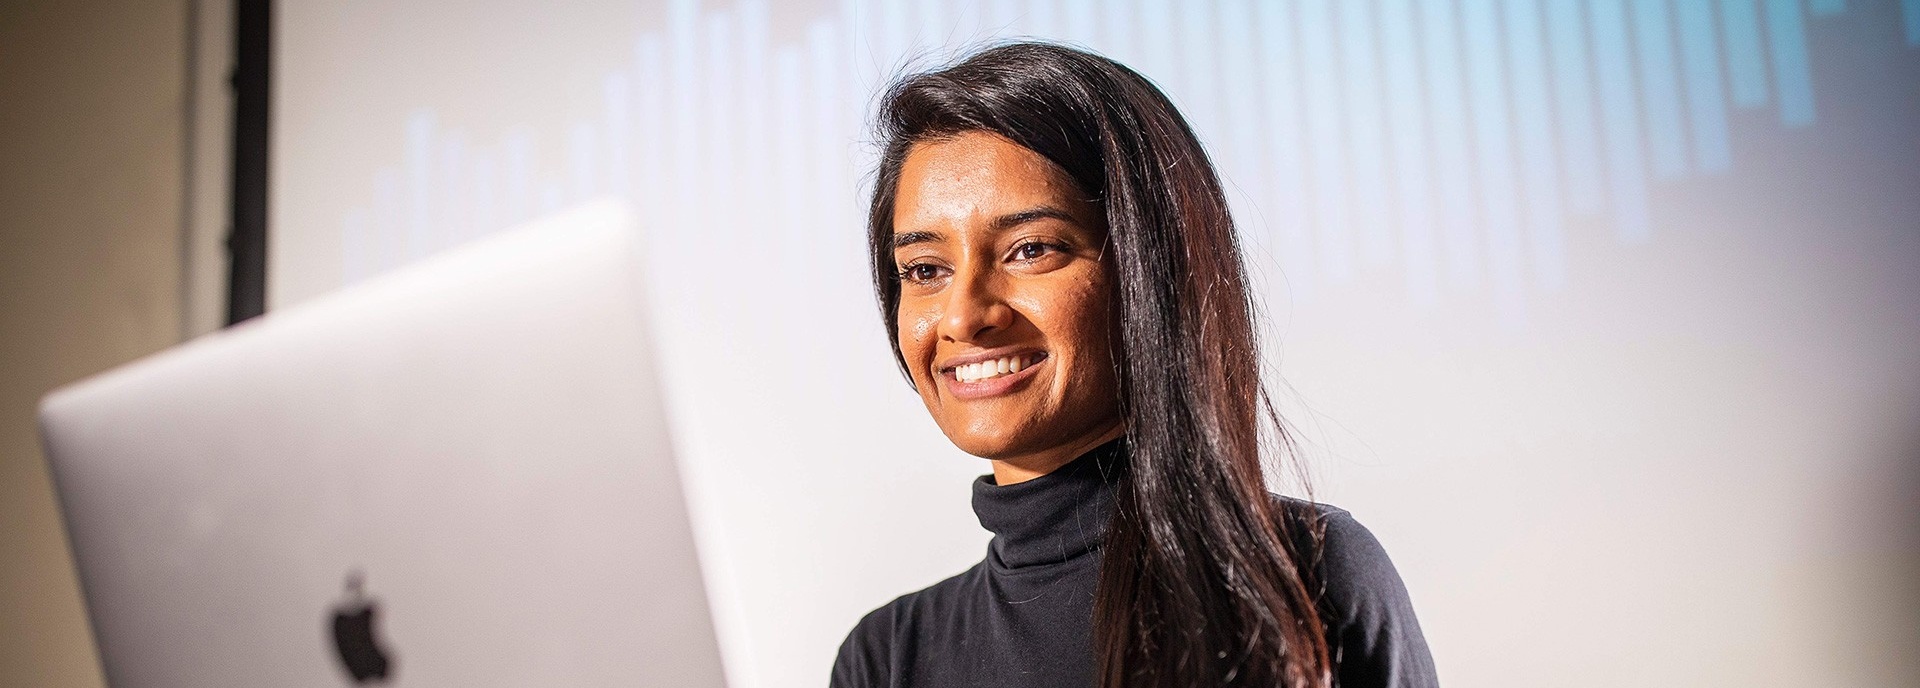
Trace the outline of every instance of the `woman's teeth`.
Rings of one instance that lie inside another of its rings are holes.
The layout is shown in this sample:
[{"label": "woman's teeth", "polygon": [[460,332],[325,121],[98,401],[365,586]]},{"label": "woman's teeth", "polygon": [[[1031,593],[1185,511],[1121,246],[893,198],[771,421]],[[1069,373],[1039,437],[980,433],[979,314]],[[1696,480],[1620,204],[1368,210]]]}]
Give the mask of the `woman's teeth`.
[{"label": "woman's teeth", "polygon": [[961,382],[977,382],[1019,372],[1037,362],[1038,355],[1033,354],[1013,356],[957,366],[954,370],[955,377]]}]

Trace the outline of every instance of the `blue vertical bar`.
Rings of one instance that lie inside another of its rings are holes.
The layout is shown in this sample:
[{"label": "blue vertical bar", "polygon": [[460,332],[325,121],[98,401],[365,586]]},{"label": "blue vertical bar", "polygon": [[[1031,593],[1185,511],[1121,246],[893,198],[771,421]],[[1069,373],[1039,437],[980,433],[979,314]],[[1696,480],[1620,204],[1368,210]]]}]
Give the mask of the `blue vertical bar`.
[{"label": "blue vertical bar", "polygon": [[1217,86],[1218,65],[1215,58],[1219,34],[1211,2],[1187,2],[1179,5],[1179,29],[1177,33],[1177,52],[1183,68],[1178,73],[1183,77],[1177,91],[1191,121],[1204,138],[1217,136],[1219,129]]},{"label": "blue vertical bar", "polygon": [[938,48],[946,44],[949,37],[950,28],[944,20],[944,2],[940,0],[919,0],[913,3],[918,22],[915,39],[913,44],[922,50]]},{"label": "blue vertical bar", "polygon": [[1437,301],[1438,288],[1428,156],[1417,28],[1413,4],[1425,0],[1382,0],[1379,8],[1380,40],[1383,56],[1382,70],[1392,150],[1391,167],[1397,201],[1394,206],[1409,296],[1417,306],[1431,306]]},{"label": "blue vertical bar", "polygon": [[1804,26],[1799,0],[1767,0],[1766,9],[1767,30],[1782,123],[1792,127],[1811,125],[1815,118],[1815,108]]},{"label": "blue vertical bar", "polygon": [[467,181],[466,140],[463,132],[457,129],[450,129],[438,135],[436,143],[436,178],[433,205],[436,223],[429,240],[430,252],[457,244],[471,236],[469,223],[472,204],[467,195]]},{"label": "blue vertical bar", "polygon": [[[979,41],[988,34],[982,15],[982,8],[979,2],[964,2],[955,7],[949,23],[953,28],[955,37],[968,42]],[[869,39],[862,36],[852,36],[854,51],[863,49]],[[864,31],[864,24],[848,22],[853,28],[849,31]],[[853,5],[857,0],[841,0],[842,4]],[[871,92],[870,88],[863,87],[862,92]]]},{"label": "blue vertical bar", "polygon": [[[1256,193],[1266,187],[1261,166],[1257,164],[1257,151],[1262,132],[1256,123],[1257,63],[1253,53],[1254,29],[1249,0],[1219,0],[1217,17],[1220,28],[1218,46],[1222,82],[1228,86],[1219,90],[1221,111],[1219,141],[1230,145],[1216,146],[1235,191]],[[1242,214],[1236,217],[1243,223],[1252,223],[1259,216]],[[1247,236],[1250,224],[1242,224],[1242,236]]]},{"label": "blue vertical bar", "polygon": [[1554,97],[1562,165],[1560,170],[1569,204],[1576,212],[1591,213],[1600,211],[1604,197],[1602,167],[1595,129],[1591,71],[1587,48],[1586,24],[1581,14],[1581,4],[1575,0],[1550,0],[1544,4],[1549,36],[1548,45],[1552,52]]},{"label": "blue vertical bar", "polygon": [[1507,113],[1507,93],[1504,81],[1499,17],[1495,0],[1462,0],[1460,21],[1465,52],[1470,110],[1472,118],[1482,224],[1486,238],[1488,266],[1494,290],[1495,307],[1502,319],[1510,322],[1518,318],[1522,285],[1520,220],[1516,199],[1520,191],[1513,168],[1514,160]]},{"label": "blue vertical bar", "polygon": [[1212,46],[1220,72],[1218,140],[1226,145],[1212,146],[1235,221],[1235,230],[1251,268],[1257,273],[1265,272],[1263,258],[1274,255],[1273,248],[1260,243],[1265,236],[1260,223],[1267,218],[1260,210],[1265,206],[1261,192],[1265,186],[1257,154],[1260,130],[1255,122],[1256,64],[1252,53],[1253,31],[1250,0],[1218,0],[1215,16],[1219,36]]},{"label": "blue vertical bar", "polygon": [[[636,215],[649,248],[644,255],[649,282],[662,286],[673,284],[672,277],[690,273],[674,264],[677,257],[692,254],[690,250],[669,244],[687,232],[680,219],[671,214],[674,210],[675,177],[679,174],[670,156],[677,143],[670,141],[679,134],[673,127],[674,117],[673,68],[666,31],[645,31],[635,37],[632,49],[632,72],[635,85],[634,168],[636,179]],[[669,296],[673,292],[662,289],[653,292],[652,304],[660,322],[683,332],[691,332],[699,321],[679,315],[690,309],[687,301]],[[660,3],[646,5],[651,14],[659,11]],[[674,340],[688,335],[677,333]]]},{"label": "blue vertical bar", "polygon": [[1618,236],[1625,242],[1645,241],[1650,233],[1636,96],[1633,86],[1632,61],[1624,0],[1592,0],[1589,4],[1598,90],[1606,152],[1608,187]]},{"label": "blue vertical bar", "polygon": [[[849,133],[837,129],[836,109],[848,100],[841,95],[839,82],[842,71],[836,55],[838,43],[836,27],[824,19],[818,19],[808,24],[806,36],[809,87],[803,94],[813,111],[805,138],[810,144],[806,154],[812,163],[805,173],[810,177],[804,215],[825,227],[845,227],[849,225],[839,214],[844,208],[834,200],[841,198],[842,170],[845,160],[842,141],[849,140]],[[816,238],[806,253],[798,254],[809,264],[830,265],[840,256]],[[822,289],[830,271],[799,271],[800,289],[813,291]],[[816,338],[801,352],[810,360],[817,361],[830,354],[827,340]]]},{"label": "blue vertical bar", "polygon": [[584,121],[575,121],[571,125],[568,137],[568,176],[565,201],[569,204],[578,203],[597,194],[599,190],[597,175],[597,152],[600,147],[597,135],[591,123]]},{"label": "blue vertical bar", "polygon": [[1542,37],[1542,21],[1539,0],[1504,0],[1504,24],[1508,37],[1506,59],[1510,73],[1520,183],[1525,199],[1526,244],[1533,275],[1538,283],[1551,290],[1563,286],[1566,272],[1561,222],[1561,213],[1549,87],[1548,61]]},{"label": "blue vertical bar", "polygon": [[[675,194],[662,199],[657,217],[667,219],[652,237],[655,250],[682,256],[700,256],[707,253],[707,234],[691,230],[687,223],[691,209],[703,206],[703,195],[714,172],[709,136],[718,128],[704,118],[703,96],[707,96],[707,54],[701,50],[708,38],[701,26],[701,0],[671,0],[666,11],[666,66],[672,82],[666,91],[672,100],[672,129],[668,129],[672,157],[668,162]],[[696,313],[712,312],[714,293],[682,281],[655,281],[667,294],[659,294]]]},{"label": "blue vertical bar", "polygon": [[1140,0],[1137,21],[1140,33],[1142,72],[1148,75],[1165,75],[1177,73],[1174,69],[1171,44],[1171,33],[1173,29],[1171,0]]},{"label": "blue vertical bar", "polygon": [[1063,21],[1062,37],[1095,48],[1099,43],[1095,18],[1096,14],[1093,0],[1066,0],[1062,9]]},{"label": "blue vertical bar", "polygon": [[[841,121],[866,125],[866,105],[872,98],[877,87],[866,68],[869,62],[865,55],[868,42],[868,27],[858,19],[858,0],[837,0],[838,12],[829,13],[829,20],[838,28],[837,37],[842,44],[839,53],[841,76]],[[968,2],[964,11],[955,14],[952,24],[964,39],[979,40],[979,14],[976,3]],[[744,108],[750,108],[754,97],[736,93],[733,97]],[[745,168],[750,164],[744,151],[738,164]],[[741,13],[745,13],[745,2],[741,2]],[[849,131],[848,136],[857,136]]]},{"label": "blue vertical bar", "polygon": [[[771,129],[773,118],[785,116],[774,108],[771,73],[769,0],[742,0],[737,6],[739,25],[736,72],[741,80],[735,101],[740,110],[738,149],[735,159],[735,183],[742,188],[767,189],[776,183],[771,168],[774,146]],[[854,0],[842,0],[839,16],[855,39],[856,62],[849,69],[848,78],[870,85],[876,81],[880,60],[874,55],[873,14],[867,6]],[[780,216],[776,198],[767,198],[768,202],[746,204],[738,210],[742,222],[760,225],[762,240],[757,250],[760,256],[798,255],[790,244],[792,231],[772,220]]]},{"label": "blue vertical bar", "polygon": [[1656,178],[1676,178],[1686,173],[1685,135],[1673,47],[1673,39],[1666,0],[1633,0],[1634,31],[1645,117],[1653,171]]},{"label": "blue vertical bar", "polygon": [[1287,283],[1296,295],[1311,288],[1312,264],[1306,230],[1304,163],[1302,157],[1301,88],[1292,0],[1266,0],[1255,5],[1255,16],[1261,93],[1263,97],[1264,131],[1262,138],[1270,172],[1272,207],[1268,217],[1272,218],[1275,243],[1281,251],[1281,262]]},{"label": "blue vertical bar", "polygon": [[1479,269],[1473,203],[1472,168],[1473,158],[1468,146],[1470,136],[1460,61],[1459,39],[1451,0],[1420,0],[1427,87],[1431,117],[1435,175],[1441,237],[1447,275],[1452,284],[1463,285],[1473,284]]},{"label": "blue vertical bar", "polygon": [[[812,134],[808,125],[806,94],[812,89],[805,66],[803,41],[790,40],[776,41],[771,51],[770,104],[774,114],[770,119],[769,192],[771,209],[763,216],[772,220],[772,248],[783,261],[802,260],[813,262],[818,260],[819,233],[815,228],[824,224],[815,217],[805,221],[784,221],[788,218],[806,217],[805,198],[810,192],[808,178],[814,174],[807,165]],[[814,352],[812,347],[801,348],[804,342],[795,342],[791,354],[808,357]],[[887,55],[886,69],[894,69],[900,65],[900,54]],[[792,313],[772,312],[773,317],[792,323]]]},{"label": "blue vertical bar", "polygon": [[532,177],[533,161],[532,139],[525,131],[517,130],[508,134],[504,142],[505,168],[505,211],[504,224],[516,224],[530,217],[533,211],[533,181]]},{"label": "blue vertical bar", "polygon": [[1677,21],[1683,64],[1694,156],[1700,170],[1711,173],[1724,172],[1730,168],[1731,162],[1723,88],[1711,6],[1701,2],[1681,0],[1676,4]]},{"label": "blue vertical bar", "polygon": [[1058,16],[1056,3],[1052,0],[1026,0],[1028,7],[1026,11],[1027,18],[1028,34],[1038,37],[1051,39],[1058,35]]},{"label": "blue vertical bar", "polygon": [[[884,0],[874,4],[878,27],[877,44],[877,65],[882,75],[890,75],[901,65],[911,43],[909,32],[907,5],[903,0]],[[996,26],[993,30],[997,31],[1001,28]]]},{"label": "blue vertical bar", "polygon": [[499,192],[496,163],[492,152],[483,149],[474,151],[472,169],[471,196],[474,200],[473,219],[476,235],[486,235],[501,228],[499,213]]},{"label": "blue vertical bar", "polygon": [[[751,73],[764,73],[766,58],[763,41],[767,30],[768,0],[738,0],[735,11],[739,14],[740,47],[741,107],[756,108],[756,99],[766,96],[764,91],[752,92]],[[875,80],[873,48],[872,13],[864,8],[863,0],[835,0],[834,20],[843,26],[850,41],[848,78],[870,93]],[[757,48],[758,60],[746,53]],[[743,160],[749,168],[753,163]],[[756,119],[750,115],[743,119]],[[745,150],[754,150],[750,145]]]},{"label": "blue vertical bar", "polygon": [[[699,91],[697,75],[700,60],[697,51],[698,0],[672,0],[668,8],[666,54],[669,152],[666,162],[671,193],[661,199],[663,207],[657,209],[659,218],[681,211],[687,199],[695,198],[695,181],[705,174],[698,148],[704,129],[698,119],[697,96]],[[668,245],[686,238],[681,232],[662,232],[655,237],[659,251],[675,252],[679,244]]]},{"label": "blue vertical bar", "polygon": [[608,160],[606,185],[608,192],[622,197],[631,198],[633,189],[629,163],[631,150],[631,133],[633,125],[630,102],[631,86],[625,74],[614,72],[604,77],[602,85],[603,113],[602,127],[606,133],[605,150]]},{"label": "blue vertical bar", "polygon": [[[650,237],[650,250],[673,255],[700,255],[707,232],[688,231],[687,212],[703,190],[702,185],[710,170],[704,145],[709,127],[701,118],[702,73],[705,60],[700,48],[701,41],[699,0],[670,0],[667,5],[666,38],[667,101],[669,114],[667,176],[668,193],[662,196],[652,215],[664,221]],[[708,312],[712,294],[705,290],[682,296],[679,305],[693,312]],[[543,190],[542,205],[549,203]]]},{"label": "blue vertical bar", "polygon": [[1377,74],[1374,15],[1371,0],[1342,0],[1337,7],[1342,64],[1341,77],[1349,159],[1353,176],[1348,204],[1354,211],[1353,225],[1359,237],[1361,259],[1368,267],[1385,265],[1392,254],[1388,204],[1368,200],[1388,195],[1383,137],[1385,127],[1380,105],[1381,89]]},{"label": "blue vertical bar", "polygon": [[[1024,6],[1023,0],[991,0],[988,10],[989,17],[988,22],[991,33],[996,36],[1012,36],[1022,33]],[[886,4],[886,0],[882,0],[882,4]]]},{"label": "blue vertical bar", "polygon": [[1314,239],[1322,267],[1331,280],[1340,281],[1350,276],[1351,268],[1348,207],[1343,124],[1340,108],[1340,88],[1332,9],[1335,0],[1301,0],[1298,19],[1303,75],[1303,102],[1306,108],[1307,147],[1311,156]]},{"label": "blue vertical bar", "polygon": [[[641,210],[640,216],[647,217],[660,205],[665,183],[665,135],[667,123],[664,89],[666,80],[662,45],[659,35],[648,33],[636,39],[634,47],[634,65],[636,101],[635,156],[637,171],[636,207]],[[508,153],[507,174],[509,190],[515,187],[512,154],[510,147]],[[510,202],[506,219],[509,223],[516,220],[518,211]],[[508,199],[515,197],[509,192]]]},{"label": "blue vertical bar", "polygon": [[1130,60],[1137,56],[1136,47],[1137,40],[1135,25],[1136,16],[1132,7],[1125,3],[1103,3],[1103,10],[1100,14],[1102,19],[1099,31],[1103,42],[1101,46],[1106,54],[1122,61]]},{"label": "blue vertical bar", "polygon": [[[746,153],[740,156],[744,182],[752,188],[764,188],[771,178],[768,174],[769,119],[781,115],[770,107],[771,88],[768,79],[770,31],[768,0],[744,0],[737,6],[741,21],[739,59],[741,80],[740,105],[744,119],[740,126],[742,147]],[[860,38],[856,43],[860,61],[852,73],[864,83],[871,83],[877,63],[870,51],[871,32],[866,30],[868,17],[849,6],[842,15]],[[777,237],[769,237],[768,247],[778,248]],[[764,212],[764,205],[755,208]]]},{"label": "blue vertical bar", "polygon": [[1908,46],[1920,46],[1920,0],[1902,0],[1901,4]]},{"label": "blue vertical bar", "polygon": [[342,248],[341,257],[341,284],[350,285],[371,274],[370,265],[367,256],[370,243],[369,230],[370,224],[366,209],[356,207],[349,210],[343,217],[341,223]]},{"label": "blue vertical bar", "polygon": [[1830,16],[1842,14],[1846,9],[1845,0],[1810,0],[1809,7],[1812,14],[1816,16]]},{"label": "blue vertical bar", "polygon": [[[739,121],[740,110],[733,101],[740,81],[734,62],[740,51],[734,39],[735,20],[732,11],[709,12],[705,18],[704,72],[700,79],[703,85],[702,118],[709,124],[703,145],[707,176],[700,181],[708,188],[722,189],[736,183],[736,142],[741,133]],[[742,227],[742,234],[761,232],[764,226],[751,223],[742,223],[736,215],[741,209],[741,204],[716,204],[711,210],[718,225]]]},{"label": "blue vertical bar", "polygon": [[373,230],[367,245],[367,275],[376,274],[399,263],[405,252],[405,224],[400,175],[398,171],[390,167],[378,170],[374,176],[374,195]]},{"label": "blue vertical bar", "polygon": [[405,248],[407,258],[424,256],[428,249],[433,220],[431,187],[435,176],[432,171],[436,123],[433,111],[422,109],[410,114],[406,128],[406,149],[405,157],[407,173],[408,203]]},{"label": "blue vertical bar", "polygon": [[[798,48],[789,44],[776,48],[773,55],[773,107],[778,116],[773,117],[773,162],[771,172],[772,179],[783,181],[772,185],[776,217],[796,216],[801,210],[804,183],[799,180],[808,173],[803,168],[805,130],[799,114],[803,109],[802,94],[806,86]],[[783,225],[782,242],[789,251],[786,255],[805,256],[807,237],[803,236],[805,223],[793,222]],[[897,60],[898,55],[888,59]]]},{"label": "blue vertical bar", "polygon": [[1768,96],[1767,76],[1756,0],[1720,0],[1720,9],[1732,101],[1738,107],[1756,107],[1766,104]]},{"label": "blue vertical bar", "polygon": [[[839,166],[845,159],[834,142],[843,140],[845,135],[836,128],[835,108],[845,101],[839,95],[839,77],[841,72],[836,61],[835,49],[837,45],[835,26],[824,20],[816,20],[808,26],[806,37],[811,87],[805,94],[813,110],[807,139],[815,144],[810,153],[815,166],[808,173],[814,188],[808,199],[812,211],[808,217],[822,218],[840,209],[828,204],[830,199],[838,197]],[[844,226],[833,223],[839,218],[828,218],[828,226]]]}]

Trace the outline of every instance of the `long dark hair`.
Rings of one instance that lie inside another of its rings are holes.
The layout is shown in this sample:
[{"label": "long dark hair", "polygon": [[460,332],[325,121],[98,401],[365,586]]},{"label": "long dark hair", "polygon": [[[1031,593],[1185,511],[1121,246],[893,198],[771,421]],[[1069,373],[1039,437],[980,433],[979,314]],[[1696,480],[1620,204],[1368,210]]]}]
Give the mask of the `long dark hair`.
[{"label": "long dark hair", "polygon": [[884,146],[868,215],[874,284],[889,333],[896,333],[899,290],[891,246],[893,207],[902,163],[913,144],[975,130],[999,134],[1057,164],[1103,208],[1109,234],[1105,257],[1116,279],[1116,367],[1128,460],[1114,485],[1116,501],[1105,544],[1093,615],[1094,653],[1100,685],[1109,688],[1242,685],[1318,686],[1329,681],[1329,658],[1310,582],[1310,553],[1295,550],[1297,531],[1310,526],[1289,516],[1267,494],[1262,469],[1262,428],[1285,436],[1261,383],[1254,308],[1222,184],[1194,133],[1165,95],[1141,75],[1110,59],[1055,44],[1024,42],[993,46],[947,68],[900,78],[882,97],[876,125]]}]

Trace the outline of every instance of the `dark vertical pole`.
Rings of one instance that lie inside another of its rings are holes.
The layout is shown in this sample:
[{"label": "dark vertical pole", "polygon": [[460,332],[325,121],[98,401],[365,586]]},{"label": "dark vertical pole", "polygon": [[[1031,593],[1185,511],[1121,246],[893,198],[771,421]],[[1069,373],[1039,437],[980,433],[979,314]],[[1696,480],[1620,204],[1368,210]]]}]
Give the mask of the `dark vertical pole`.
[{"label": "dark vertical pole", "polygon": [[271,0],[235,0],[236,59],[231,81],[235,96],[233,154],[232,216],[227,244],[230,254],[228,325],[262,314],[266,301],[267,195],[269,141]]}]

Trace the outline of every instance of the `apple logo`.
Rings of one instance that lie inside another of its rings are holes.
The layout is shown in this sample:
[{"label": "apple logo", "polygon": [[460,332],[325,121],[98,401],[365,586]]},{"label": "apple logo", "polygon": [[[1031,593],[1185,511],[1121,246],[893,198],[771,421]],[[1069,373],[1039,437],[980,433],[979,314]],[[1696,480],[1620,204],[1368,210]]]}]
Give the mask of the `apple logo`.
[{"label": "apple logo", "polygon": [[364,577],[359,571],[352,571],[346,578],[346,598],[335,606],[332,621],[332,635],[339,659],[356,684],[386,683],[393,670],[393,663],[389,655],[376,640],[374,629],[377,613],[377,604],[363,593]]}]

